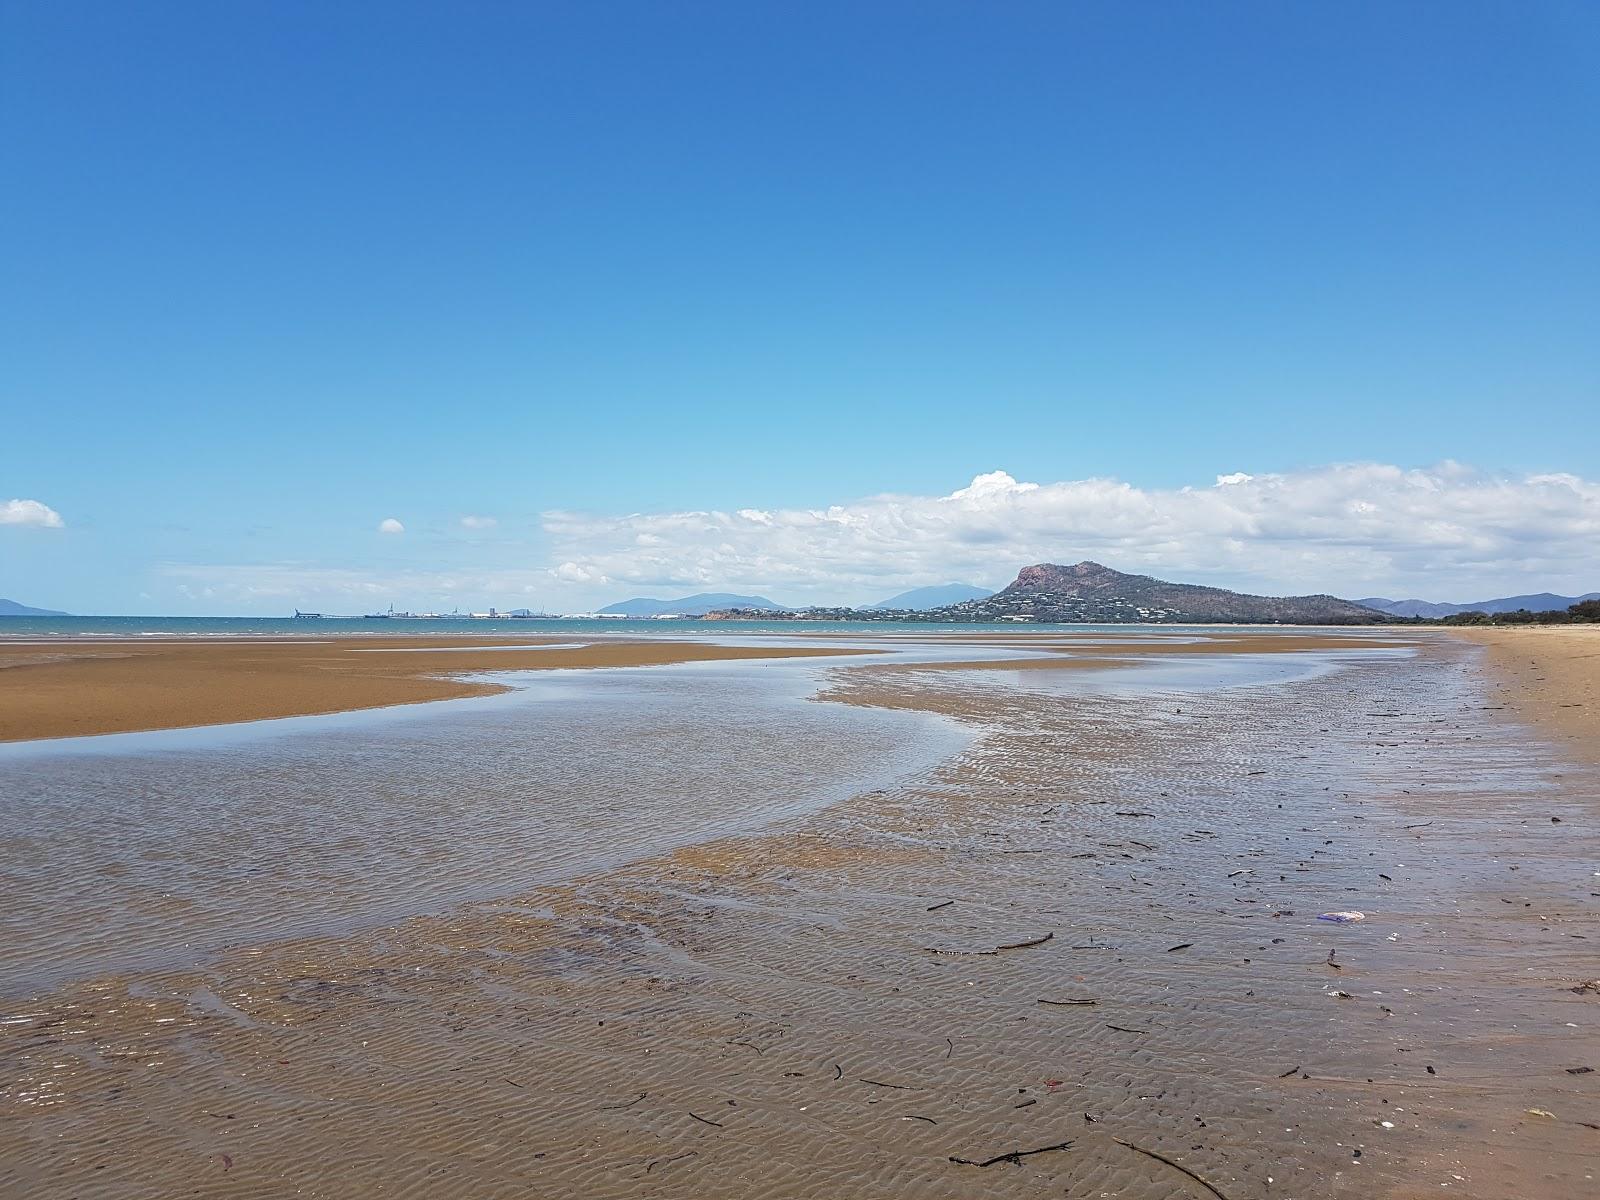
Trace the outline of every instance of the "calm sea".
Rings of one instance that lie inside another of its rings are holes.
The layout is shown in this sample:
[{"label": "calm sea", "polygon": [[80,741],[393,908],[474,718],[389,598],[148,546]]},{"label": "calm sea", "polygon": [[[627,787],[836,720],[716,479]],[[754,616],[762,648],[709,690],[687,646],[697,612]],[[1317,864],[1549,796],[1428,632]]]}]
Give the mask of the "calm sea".
[{"label": "calm sea", "polygon": [[1060,630],[1133,632],[1143,627],[1171,632],[1179,626],[1142,627],[1123,625],[946,624],[876,621],[707,621],[698,619],[644,620],[581,618],[539,619],[405,618],[180,617],[106,616],[35,617],[0,616],[0,637],[268,636],[445,635],[545,636],[555,634],[591,636],[602,633],[634,635],[713,634],[833,632],[915,632]]}]

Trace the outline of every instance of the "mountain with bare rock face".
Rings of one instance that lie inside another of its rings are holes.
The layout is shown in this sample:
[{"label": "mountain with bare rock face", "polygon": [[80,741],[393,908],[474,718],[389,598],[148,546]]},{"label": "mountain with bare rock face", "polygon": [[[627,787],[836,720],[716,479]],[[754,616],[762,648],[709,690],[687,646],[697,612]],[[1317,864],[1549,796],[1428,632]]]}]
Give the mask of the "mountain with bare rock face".
[{"label": "mountain with bare rock face", "polygon": [[1013,583],[991,597],[964,602],[936,610],[942,619],[961,621],[1003,621],[1121,623],[1379,624],[1392,618],[1388,614],[1328,595],[1269,597],[1245,594],[1207,586],[1166,582],[1147,576],[1122,573],[1089,560],[1072,565],[1040,564],[1023,568]]}]

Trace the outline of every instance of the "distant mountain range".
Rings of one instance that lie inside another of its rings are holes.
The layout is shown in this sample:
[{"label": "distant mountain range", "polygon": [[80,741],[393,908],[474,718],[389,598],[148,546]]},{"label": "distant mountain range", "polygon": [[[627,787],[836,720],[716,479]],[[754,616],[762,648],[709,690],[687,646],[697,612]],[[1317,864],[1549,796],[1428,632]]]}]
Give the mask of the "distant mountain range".
[{"label": "distant mountain range", "polygon": [[7,616],[32,617],[65,616],[70,615],[60,611],[31,607],[8,599],[0,598],[0,617]]},{"label": "distant mountain range", "polygon": [[1416,599],[1397,600],[1375,597],[1361,599],[1355,603],[1396,616],[1436,618],[1455,615],[1466,612],[1503,613],[1525,610],[1533,612],[1560,611],[1585,600],[1600,599],[1600,591],[1578,596],[1562,596],[1550,593],[1541,593],[1507,597],[1462,604],[1432,602]]},{"label": "distant mountain range", "polygon": [[663,600],[652,598],[634,598],[616,603],[598,610],[599,615],[650,618],[665,615],[702,616],[709,611],[720,609],[741,609],[771,611],[780,611],[784,607],[762,597],[722,593],[702,593],[673,600]]},{"label": "distant mountain range", "polygon": [[977,587],[969,584],[952,582],[947,584],[922,587],[907,591],[877,603],[863,606],[868,609],[890,609],[906,611],[924,611],[970,600],[984,599],[994,594],[991,590]]}]

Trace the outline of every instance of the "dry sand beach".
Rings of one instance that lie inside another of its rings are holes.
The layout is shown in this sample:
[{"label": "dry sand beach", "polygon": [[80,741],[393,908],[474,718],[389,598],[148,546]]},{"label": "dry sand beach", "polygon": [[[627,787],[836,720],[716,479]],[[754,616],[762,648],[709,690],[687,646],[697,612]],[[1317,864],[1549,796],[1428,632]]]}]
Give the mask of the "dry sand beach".
[{"label": "dry sand beach", "polygon": [[[942,714],[965,729],[965,750],[827,806],[536,887],[332,933],[220,943],[196,963],[91,972],[7,999],[0,1031],[0,1193],[22,1196],[281,1195],[791,1197],[1572,1197],[1593,1193],[1600,1156],[1600,874],[1593,698],[1600,641],[1591,631],[1404,632],[928,636],[912,662],[895,639],[853,638],[887,653],[815,664],[825,710]],[[426,699],[434,671],[526,666],[487,649],[485,661],[349,667],[396,700]],[[0,671],[0,712],[27,713],[29,671],[139,670],[138,658]],[[211,671],[257,670],[280,647],[213,651]],[[61,769],[23,757],[0,764],[24,788]],[[735,648],[627,650],[614,653],[661,663]],[[343,670],[345,646],[298,653],[313,671]],[[71,731],[136,727],[83,706]],[[283,682],[270,715],[317,711]],[[457,783],[468,801],[494,770],[486,760]],[[652,755],[682,754],[690,731],[669,729]],[[716,674],[682,676],[716,702]],[[1332,910],[1362,910],[1358,924],[1318,920]],[[294,862],[250,878],[289,880]],[[792,670],[770,656],[740,669]],[[106,846],[103,879],[125,868]]]},{"label": "dry sand beach", "polygon": [[1497,692],[1519,717],[1563,741],[1567,752],[1590,763],[1600,761],[1600,627],[1579,625],[1461,629],[1454,632],[1486,647]]}]

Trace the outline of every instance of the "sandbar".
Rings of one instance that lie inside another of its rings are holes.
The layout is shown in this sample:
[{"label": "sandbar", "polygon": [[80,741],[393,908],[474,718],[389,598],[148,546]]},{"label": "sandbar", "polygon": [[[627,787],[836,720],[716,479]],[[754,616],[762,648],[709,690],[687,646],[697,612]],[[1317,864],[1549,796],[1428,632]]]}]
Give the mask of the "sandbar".
[{"label": "sandbar", "polygon": [[[572,649],[571,638],[550,638],[548,649],[527,638],[494,640],[383,636],[311,640],[251,639],[207,641],[150,640],[65,643],[0,642],[0,742],[212,725],[429,702],[504,691],[505,685],[461,676],[485,672],[654,666],[702,661],[839,655],[853,652],[837,646],[735,646],[683,641],[597,641]],[[367,652],[375,649],[411,652],[390,654]]]}]

